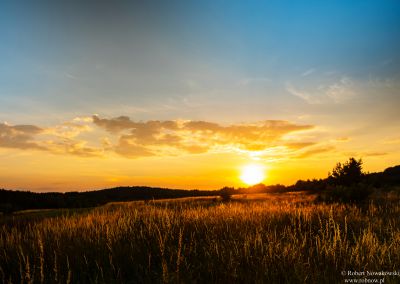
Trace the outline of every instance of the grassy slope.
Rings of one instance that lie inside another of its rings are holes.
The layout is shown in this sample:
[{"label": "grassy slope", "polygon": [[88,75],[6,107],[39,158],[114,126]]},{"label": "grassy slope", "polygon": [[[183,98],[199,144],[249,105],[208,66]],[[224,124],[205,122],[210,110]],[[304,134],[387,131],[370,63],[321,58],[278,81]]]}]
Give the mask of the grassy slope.
[{"label": "grassy slope", "polygon": [[[368,205],[363,208],[352,205],[333,204],[329,205],[312,203],[312,196],[297,194],[267,195],[262,199],[249,196],[245,199],[236,199],[228,203],[221,203],[211,198],[204,198],[169,201],[134,202],[119,204],[110,204],[103,207],[77,213],[39,219],[33,222],[23,222],[24,215],[0,225],[0,281],[20,282],[21,275],[24,281],[47,282],[121,283],[132,282],[211,282],[227,283],[236,282],[300,283],[307,282],[336,283],[343,280],[340,272],[344,270],[363,270],[391,271],[399,268],[400,262],[400,206],[398,202]],[[384,283],[390,283],[391,278],[387,277]]]}]

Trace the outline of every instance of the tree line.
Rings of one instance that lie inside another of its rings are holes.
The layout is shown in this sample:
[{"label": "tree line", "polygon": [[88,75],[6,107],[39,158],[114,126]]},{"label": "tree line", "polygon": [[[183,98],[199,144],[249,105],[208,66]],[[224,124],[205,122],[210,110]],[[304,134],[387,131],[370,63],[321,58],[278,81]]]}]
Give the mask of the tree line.
[{"label": "tree line", "polygon": [[344,163],[337,163],[325,179],[299,180],[294,184],[289,186],[279,185],[268,185],[260,184],[244,188],[225,187],[219,190],[208,191],[206,190],[184,190],[135,186],[133,187],[119,187],[94,191],[58,193],[54,192],[46,193],[38,193],[26,191],[16,191],[0,189],[0,212],[7,213],[11,213],[19,210],[34,209],[75,208],[95,207],[111,202],[141,200],[163,199],[174,198],[209,196],[220,196],[225,201],[230,200],[231,196],[237,194],[266,193],[279,193],[297,191],[306,191],[319,193],[319,200],[325,201],[354,202],[358,202],[367,198],[374,189],[385,189],[400,185],[400,165],[388,168],[382,172],[374,173],[365,173],[362,169],[362,159],[358,160],[351,158]]}]

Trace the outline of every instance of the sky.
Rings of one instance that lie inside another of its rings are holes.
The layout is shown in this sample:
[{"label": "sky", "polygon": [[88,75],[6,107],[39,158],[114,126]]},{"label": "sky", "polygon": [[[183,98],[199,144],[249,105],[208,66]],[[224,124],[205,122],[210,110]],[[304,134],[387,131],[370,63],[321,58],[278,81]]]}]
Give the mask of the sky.
[{"label": "sky", "polygon": [[400,2],[387,0],[321,1],[206,1],[94,1],[88,0],[40,1],[0,1],[0,187],[38,191],[62,191],[95,189],[124,185],[143,185],[182,188],[217,189],[226,186],[243,186],[240,176],[243,167],[255,164],[264,167],[266,184],[290,184],[299,179],[324,178],[335,164],[350,157],[363,158],[365,171],[380,171],[400,163]]}]

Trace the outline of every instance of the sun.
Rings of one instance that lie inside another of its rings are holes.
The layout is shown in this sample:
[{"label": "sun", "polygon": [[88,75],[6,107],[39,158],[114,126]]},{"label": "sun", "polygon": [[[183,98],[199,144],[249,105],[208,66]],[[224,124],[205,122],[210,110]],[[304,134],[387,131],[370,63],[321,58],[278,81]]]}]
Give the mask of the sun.
[{"label": "sun", "polygon": [[249,185],[254,185],[262,182],[265,178],[265,170],[263,166],[256,164],[250,164],[243,167],[241,172],[240,179],[245,183]]}]

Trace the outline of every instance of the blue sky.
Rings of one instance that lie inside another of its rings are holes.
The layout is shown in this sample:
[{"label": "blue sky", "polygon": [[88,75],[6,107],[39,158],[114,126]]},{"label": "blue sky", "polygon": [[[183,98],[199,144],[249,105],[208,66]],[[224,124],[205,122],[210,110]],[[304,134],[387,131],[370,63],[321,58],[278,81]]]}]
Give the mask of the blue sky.
[{"label": "blue sky", "polygon": [[[61,187],[112,186],[122,183],[189,187],[193,185],[205,188],[238,183],[234,167],[257,160],[271,170],[270,182],[290,183],[299,178],[323,177],[335,162],[352,156],[365,158],[366,170],[375,171],[398,163],[400,158],[400,2],[383,0],[317,1],[118,1],[73,0],[69,1],[0,1],[0,154],[0,179],[7,188],[34,186],[38,189],[51,189],[52,185]],[[21,172],[29,179],[21,180]]]},{"label": "blue sky", "polygon": [[[1,3],[0,30],[2,38],[0,48],[1,63],[0,70],[0,120],[15,120],[29,116],[38,120],[43,113],[52,118],[55,112],[73,115],[104,112],[111,115],[118,110],[128,105],[135,109],[155,108],[159,116],[187,116],[184,110],[185,101],[194,100],[193,105],[204,103],[207,110],[197,107],[193,114],[202,117],[208,110],[226,112],[220,104],[230,99],[229,108],[242,107],[243,96],[259,104],[268,100],[278,107],[291,106],[292,100],[286,89],[287,82],[306,88],[333,81],[345,76],[358,80],[397,78],[399,73],[400,53],[400,3],[395,1],[172,1],[165,3],[158,1],[138,2],[116,1],[111,4],[107,1],[61,1],[55,4],[50,1],[25,2],[10,1]],[[238,83],[248,82],[242,92],[234,92],[231,87]],[[181,108],[172,113],[167,109],[170,104]],[[146,114],[139,111],[138,116],[145,118]]]}]

